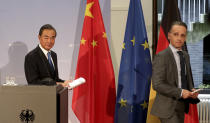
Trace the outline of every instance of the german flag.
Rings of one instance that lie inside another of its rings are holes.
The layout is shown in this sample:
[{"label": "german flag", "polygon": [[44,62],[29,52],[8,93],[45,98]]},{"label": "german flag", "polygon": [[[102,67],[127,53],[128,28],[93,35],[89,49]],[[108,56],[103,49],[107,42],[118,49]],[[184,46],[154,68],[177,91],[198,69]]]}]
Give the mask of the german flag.
[{"label": "german flag", "polygon": [[[181,18],[178,6],[178,4],[177,0],[165,0],[164,7],[164,9],[161,23],[160,28],[159,37],[157,45],[156,54],[157,54],[161,51],[167,48],[170,42],[168,39],[168,33],[173,22],[176,21],[181,21]],[[198,117],[197,108],[196,104],[190,104],[189,114],[185,114],[185,123],[199,123]],[[152,85],[151,86],[150,95],[149,104],[149,108],[148,112],[147,123],[160,123],[160,122],[157,117],[150,115],[151,108],[154,102],[155,97],[156,95],[156,91],[153,90]],[[187,49],[186,42],[184,46],[183,45],[183,50],[187,51]]]}]

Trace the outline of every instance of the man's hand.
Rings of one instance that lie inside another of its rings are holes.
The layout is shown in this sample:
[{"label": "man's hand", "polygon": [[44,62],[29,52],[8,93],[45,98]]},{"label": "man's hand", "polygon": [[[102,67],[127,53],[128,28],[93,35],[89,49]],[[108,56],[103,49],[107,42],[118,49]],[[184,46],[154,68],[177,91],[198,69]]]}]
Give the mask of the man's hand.
[{"label": "man's hand", "polygon": [[[192,94],[194,95],[190,96],[194,99],[196,99],[198,96],[199,92],[196,92]],[[196,90],[197,89],[192,89],[192,92]]]},{"label": "man's hand", "polygon": [[73,81],[70,80],[67,80],[63,82],[55,82],[58,84],[62,85],[64,87],[68,87],[69,83]]},{"label": "man's hand", "polygon": [[193,96],[193,93],[187,90],[183,89],[182,90],[182,98],[185,99],[189,98]]}]

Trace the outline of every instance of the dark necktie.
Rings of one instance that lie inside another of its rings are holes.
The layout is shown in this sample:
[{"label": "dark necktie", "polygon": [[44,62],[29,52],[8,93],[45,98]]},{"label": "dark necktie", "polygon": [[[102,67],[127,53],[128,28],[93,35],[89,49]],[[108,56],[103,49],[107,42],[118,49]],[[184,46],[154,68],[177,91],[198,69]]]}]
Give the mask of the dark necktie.
[{"label": "dark necktie", "polygon": [[188,90],[187,78],[185,70],[185,64],[186,64],[184,56],[182,51],[177,51],[178,55],[179,53],[180,60],[181,74],[181,85],[182,89],[187,89]]},{"label": "dark necktie", "polygon": [[49,52],[47,53],[48,57],[48,61],[52,70],[54,71],[54,67],[51,59],[51,53]]},{"label": "dark necktie", "polygon": [[[185,64],[186,64],[184,56],[182,51],[178,51],[177,53],[179,54],[180,59],[181,73],[181,85],[182,89],[190,90],[189,89],[187,82],[187,78],[185,70]],[[187,99],[184,100],[185,108],[185,113],[188,113],[189,111],[189,101],[188,103]]]}]

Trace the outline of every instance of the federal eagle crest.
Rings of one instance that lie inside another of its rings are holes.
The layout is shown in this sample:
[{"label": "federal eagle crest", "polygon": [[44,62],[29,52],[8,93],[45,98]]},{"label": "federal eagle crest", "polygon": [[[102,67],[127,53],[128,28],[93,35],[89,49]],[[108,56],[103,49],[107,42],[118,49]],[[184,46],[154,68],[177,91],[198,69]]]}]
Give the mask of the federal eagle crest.
[{"label": "federal eagle crest", "polygon": [[32,123],[34,121],[35,117],[35,115],[32,110],[26,109],[27,110],[22,110],[19,116],[20,120],[24,123]]}]

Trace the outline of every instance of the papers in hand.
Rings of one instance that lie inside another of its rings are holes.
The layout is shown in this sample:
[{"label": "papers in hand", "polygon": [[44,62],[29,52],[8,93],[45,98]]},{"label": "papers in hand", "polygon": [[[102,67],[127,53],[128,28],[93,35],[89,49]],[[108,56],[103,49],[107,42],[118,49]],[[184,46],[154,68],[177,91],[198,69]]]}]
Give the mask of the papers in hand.
[{"label": "papers in hand", "polygon": [[72,89],[84,83],[85,83],[85,79],[81,77],[77,79],[72,81],[72,82],[69,83],[69,85],[68,89]]},{"label": "papers in hand", "polygon": [[196,93],[202,90],[203,89],[196,89],[196,90],[191,93]]}]

